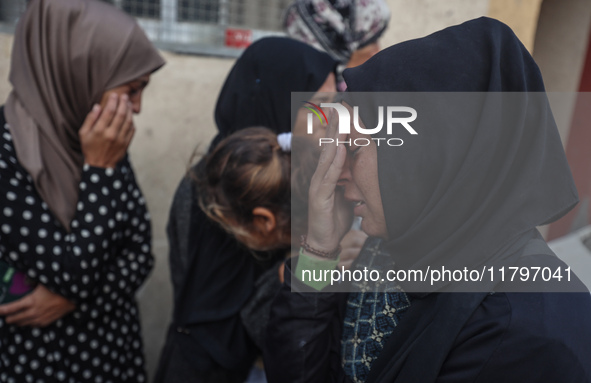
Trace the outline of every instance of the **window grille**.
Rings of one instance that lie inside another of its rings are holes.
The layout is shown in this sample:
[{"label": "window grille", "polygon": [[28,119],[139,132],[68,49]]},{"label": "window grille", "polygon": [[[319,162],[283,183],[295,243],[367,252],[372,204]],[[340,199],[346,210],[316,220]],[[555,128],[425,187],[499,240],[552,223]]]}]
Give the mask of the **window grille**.
[{"label": "window grille", "polygon": [[[282,35],[282,17],[286,8],[292,0],[102,0],[113,4],[136,18],[148,36],[158,48],[184,53],[191,53],[237,57],[244,48],[254,41],[266,35]],[[12,31],[19,15],[24,11],[26,0],[0,0],[0,31]]]},{"label": "window grille", "polygon": [[25,0],[0,0],[0,32],[12,32],[14,25],[20,14],[24,11],[26,4]]}]

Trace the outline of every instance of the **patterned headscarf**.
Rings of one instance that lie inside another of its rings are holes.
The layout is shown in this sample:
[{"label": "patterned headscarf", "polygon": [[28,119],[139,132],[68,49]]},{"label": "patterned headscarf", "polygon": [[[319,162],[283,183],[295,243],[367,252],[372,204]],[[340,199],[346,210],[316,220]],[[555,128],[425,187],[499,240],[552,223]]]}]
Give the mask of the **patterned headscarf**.
[{"label": "patterned headscarf", "polygon": [[388,24],[390,16],[390,11],[384,0],[296,0],[286,11],[284,19],[284,29],[289,36],[293,38],[309,44],[318,49],[325,51],[342,64],[346,64],[354,51],[364,47],[374,42],[382,35]]}]

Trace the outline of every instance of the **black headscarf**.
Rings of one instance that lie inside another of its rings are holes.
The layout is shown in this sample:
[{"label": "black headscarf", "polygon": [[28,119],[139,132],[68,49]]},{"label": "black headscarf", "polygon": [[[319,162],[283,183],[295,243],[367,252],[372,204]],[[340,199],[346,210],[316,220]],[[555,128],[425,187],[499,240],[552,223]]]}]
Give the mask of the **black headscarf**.
[{"label": "black headscarf", "polygon": [[278,133],[290,132],[291,128],[291,92],[314,92],[318,90],[329,74],[334,71],[337,63],[329,55],[301,42],[289,38],[277,37],[267,37],[259,40],[247,48],[231,70],[219,95],[215,111],[215,120],[219,133],[212,142],[212,147],[225,137],[236,131],[247,127],[260,126],[266,127]]},{"label": "black headscarf", "polygon": [[[578,200],[577,194],[556,126],[544,90],[541,74],[534,60],[509,27],[493,19],[480,18],[435,33],[427,37],[402,43],[384,50],[359,67],[346,70],[344,74],[350,92],[480,92],[471,97],[457,93],[437,96],[441,99],[459,99],[466,104],[448,110],[449,103],[437,104],[435,96],[428,103],[432,109],[418,111],[419,116],[412,124],[418,136],[404,136],[405,144],[396,148],[380,145],[378,149],[378,168],[380,189],[389,237],[385,244],[386,250],[392,254],[398,268],[415,269],[439,268],[443,265],[452,269],[475,268],[483,264],[493,265],[513,263],[519,253],[509,249],[536,226],[555,221],[575,206]],[[360,110],[362,120],[373,123],[372,117]],[[387,137],[384,129],[374,137]]]},{"label": "black headscarf", "polygon": [[[271,37],[258,40],[246,49],[230,71],[219,95],[215,111],[215,119],[219,133],[209,147],[213,147],[220,141],[234,132],[248,127],[259,126],[267,127],[278,133],[289,132],[291,128],[291,92],[317,91],[335,67],[335,62],[328,55],[302,43],[289,38]],[[236,312],[252,292],[253,280],[252,267],[244,266],[252,264],[252,254],[241,248],[236,241],[216,224],[208,221],[195,202],[195,213],[192,224],[194,230],[190,233],[194,238],[191,245],[192,259],[199,259],[193,263],[207,264],[189,274],[192,278],[190,291],[192,306],[185,308],[191,312],[188,321],[193,322],[203,319],[210,320]],[[223,272],[220,276],[197,278],[201,270],[221,269],[225,262],[230,269]],[[225,295],[229,286],[233,286],[234,294],[230,296]],[[217,254],[203,255],[204,249]]]},{"label": "black headscarf", "polygon": [[[431,113],[420,113],[412,125],[419,135],[406,137],[402,147],[377,147],[379,183],[389,237],[384,246],[400,268],[423,269],[427,266],[440,267],[444,259],[447,268],[474,267],[474,263],[502,264],[515,262],[524,241],[532,237],[536,226],[556,220],[570,210],[579,201],[552,114],[545,96],[541,74],[533,59],[508,26],[488,18],[480,18],[435,33],[427,37],[398,44],[380,52],[361,66],[343,72],[349,91],[418,92],[455,92],[445,95],[450,99],[461,96],[457,92],[481,92],[466,101],[466,119],[451,118],[450,114],[461,110],[444,111],[433,101]],[[373,366],[368,382],[405,382],[414,380],[420,368],[423,381],[434,381],[458,333],[485,297],[486,293],[416,294],[412,305]],[[376,122],[360,110],[363,121]]]},{"label": "black headscarf", "polygon": [[[256,279],[268,266],[257,263],[252,254],[215,223],[210,220],[198,206],[196,190],[189,177],[179,186],[172,213],[177,217],[171,217],[168,228],[170,239],[186,246],[187,260],[183,260],[181,254],[170,253],[175,293],[175,305],[174,320],[176,325],[190,327],[191,335],[201,348],[184,350],[196,357],[203,353],[209,354],[217,363],[227,369],[250,368],[252,360],[256,355],[256,350],[245,332],[239,313],[253,293]],[[222,139],[238,130],[254,126],[267,127],[278,133],[291,131],[291,92],[316,92],[335,68],[336,63],[326,54],[297,41],[287,38],[270,37],[261,39],[248,47],[237,61],[229,74],[219,95],[215,112],[215,119],[219,133],[209,147],[213,147]],[[189,217],[181,222],[180,214],[186,210]]]}]

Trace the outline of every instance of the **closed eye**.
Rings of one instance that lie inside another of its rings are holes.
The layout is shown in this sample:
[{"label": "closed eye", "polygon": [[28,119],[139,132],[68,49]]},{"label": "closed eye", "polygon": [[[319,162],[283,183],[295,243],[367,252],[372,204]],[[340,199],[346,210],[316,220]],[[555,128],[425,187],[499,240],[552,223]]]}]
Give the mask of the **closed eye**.
[{"label": "closed eye", "polygon": [[349,153],[353,158],[357,156],[359,152],[359,150],[363,147],[359,146],[353,146],[353,144],[350,148]]}]

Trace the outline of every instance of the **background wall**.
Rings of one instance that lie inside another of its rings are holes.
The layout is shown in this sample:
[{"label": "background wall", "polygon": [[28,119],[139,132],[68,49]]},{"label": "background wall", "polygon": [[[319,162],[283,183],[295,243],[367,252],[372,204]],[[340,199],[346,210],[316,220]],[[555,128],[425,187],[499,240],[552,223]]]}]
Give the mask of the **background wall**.
[{"label": "background wall", "polygon": [[[165,229],[170,204],[177,185],[186,170],[195,148],[205,149],[215,133],[213,112],[217,96],[234,60],[199,56],[186,56],[163,52],[168,64],[155,75],[145,93],[142,112],[136,119],[137,133],[130,150],[138,179],[146,197],[153,218],[154,250],[156,266],[150,278],[139,294],[139,299],[142,313],[147,361],[151,374],[155,368],[170,317],[172,293],[169,278]],[[382,47],[431,33],[445,27],[487,14],[506,22],[513,28],[529,50],[533,52],[543,72],[548,89],[572,92],[577,90],[586,49],[591,11],[591,2],[582,0],[518,0],[388,0],[392,13],[391,24],[381,41]],[[9,92],[8,75],[12,35],[0,33],[0,100],[4,100]],[[567,136],[572,105],[566,102],[557,114],[563,136]]]}]

